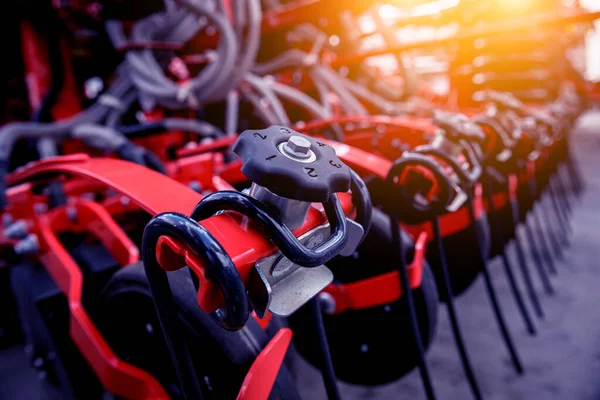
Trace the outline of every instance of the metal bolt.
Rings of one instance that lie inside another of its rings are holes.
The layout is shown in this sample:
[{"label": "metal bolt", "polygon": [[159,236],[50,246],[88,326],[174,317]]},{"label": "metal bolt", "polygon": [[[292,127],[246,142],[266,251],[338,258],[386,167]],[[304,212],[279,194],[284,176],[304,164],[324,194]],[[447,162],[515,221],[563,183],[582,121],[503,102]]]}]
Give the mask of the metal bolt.
[{"label": "metal bolt", "polygon": [[287,157],[298,162],[309,163],[316,161],[316,155],[311,149],[311,142],[307,139],[301,136],[295,135],[290,137],[289,141],[279,144],[278,147],[279,151]]},{"label": "metal bolt", "polygon": [[299,154],[306,155],[309,153],[311,145],[310,141],[300,136],[292,136],[285,145],[285,149],[293,153],[297,153]]},{"label": "metal bolt", "polygon": [[391,306],[388,304],[387,303],[384,307],[384,311],[387,313],[391,311]]},{"label": "metal bolt", "polygon": [[330,315],[334,314],[336,309],[336,302],[333,296],[328,293],[324,292],[323,292],[318,295],[318,298],[321,305],[322,311],[329,315]]},{"label": "metal bolt", "polygon": [[129,197],[123,196],[120,199],[121,204],[125,207],[126,207],[130,204],[130,200]]},{"label": "metal bolt", "polygon": [[360,351],[364,353],[368,352],[369,348],[370,347],[366,344],[362,344],[360,347]]},{"label": "metal bolt", "polygon": [[29,234],[26,238],[22,240],[15,244],[14,249],[15,253],[21,255],[36,254],[39,250],[39,242],[35,234]]},{"label": "metal bolt", "polygon": [[202,190],[202,186],[199,181],[195,180],[192,180],[188,185],[188,187],[198,193],[200,193]]},{"label": "metal bolt", "polygon": [[10,239],[22,239],[26,237],[28,233],[28,224],[23,220],[21,219],[7,226],[3,233],[4,236]]}]

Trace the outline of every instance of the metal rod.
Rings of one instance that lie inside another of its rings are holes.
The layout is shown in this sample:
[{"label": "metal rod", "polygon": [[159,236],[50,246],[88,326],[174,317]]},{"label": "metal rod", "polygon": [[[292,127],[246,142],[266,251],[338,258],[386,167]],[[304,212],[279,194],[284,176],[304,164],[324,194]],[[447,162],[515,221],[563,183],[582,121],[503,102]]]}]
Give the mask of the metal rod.
[{"label": "metal rod", "polygon": [[478,229],[473,198],[473,194],[469,194],[467,204],[469,211],[471,222],[475,227],[477,248],[480,259],[481,271],[483,275],[489,299],[492,305],[493,312],[501,334],[510,356],[512,362],[515,369],[518,374],[523,374],[523,368],[517,351],[513,342],[500,305],[497,296],[487,265],[487,257],[484,253],[485,245],[482,241],[482,233]]},{"label": "metal rod", "polygon": [[493,193],[489,176],[488,179],[488,184],[483,186],[486,188],[486,196],[488,200],[488,213],[490,217],[492,230],[494,230],[498,239],[502,245],[501,253],[500,254],[505,272],[514,298],[521,315],[526,328],[529,334],[533,336],[537,334],[535,327],[515,278],[513,271],[513,267],[506,253],[506,243],[495,206],[493,199]]},{"label": "metal rod", "polygon": [[555,181],[555,188],[553,189],[555,192],[556,207],[560,209],[563,216],[563,220],[565,221],[565,225],[571,235],[573,228],[572,228],[570,215],[567,204],[565,198],[567,189],[563,185],[562,180],[560,176],[560,171],[557,175]]},{"label": "metal rod", "polygon": [[526,235],[533,259],[546,293],[550,295],[554,295],[555,293],[554,288],[553,288],[545,269],[539,252],[533,231],[526,218],[525,224],[524,222]]},{"label": "metal rod", "polygon": [[550,274],[555,275],[557,274],[557,270],[554,261],[551,250],[552,245],[550,244],[547,235],[550,232],[546,229],[544,227],[540,213],[542,205],[542,199],[540,196],[539,203],[535,205],[532,211],[533,223],[535,222],[538,235],[542,248],[542,253]]},{"label": "metal rod", "polygon": [[[572,215],[571,195],[573,198],[577,198],[577,189],[572,187],[573,181],[569,185],[569,180],[565,184],[563,175],[560,171],[557,175],[557,182],[559,191],[561,195],[559,199],[562,203],[565,210],[569,216]],[[569,172],[568,168],[566,172]]]},{"label": "metal rod", "polygon": [[558,198],[558,194],[556,188],[556,176],[553,176],[550,181],[548,186],[551,202],[555,210],[555,214],[560,227],[561,232],[563,239],[563,243],[568,246],[570,243],[568,239],[571,232],[572,234],[572,228],[568,217],[564,209],[560,206]]},{"label": "metal rod", "polygon": [[404,251],[404,245],[399,224],[399,217],[397,212],[393,212],[389,214],[392,237],[392,244],[397,253],[398,267],[402,296],[400,300],[406,308],[410,330],[414,347],[414,351],[422,381],[426,394],[428,400],[435,400],[436,398],[425,356],[425,350],[423,344],[412,291],[409,280]]},{"label": "metal rod", "polygon": [[509,202],[511,209],[512,220],[515,231],[514,243],[521,272],[528,291],[529,296],[537,316],[542,319],[543,319],[545,315],[535,288],[533,282],[521,240],[518,229],[519,223],[519,212],[517,202],[511,198],[510,190],[508,194],[510,200]]},{"label": "metal rod", "polygon": [[459,323],[455,311],[453,303],[453,295],[443,242],[440,225],[439,216],[436,216],[432,221],[435,242],[438,249],[443,277],[444,289],[446,297],[446,304],[455,341],[461,360],[465,374],[469,383],[472,393],[476,400],[482,400],[483,398],[473,371],[460,329]]},{"label": "metal rod", "polygon": [[565,163],[567,168],[566,168],[572,183],[572,187],[579,198],[583,192],[585,188],[585,182],[582,174],[572,155],[569,143],[570,142],[566,141],[566,158]]},{"label": "metal rod", "polygon": [[310,308],[312,315],[321,355],[321,371],[327,394],[329,400],[341,400],[341,396],[337,382],[337,380],[331,357],[322,315],[321,303],[316,295],[310,302]]},{"label": "metal rod", "polygon": [[[554,262],[551,255],[550,250],[545,233],[542,227],[541,219],[539,213],[540,207],[537,206],[540,204],[535,204],[536,193],[537,193],[536,183],[533,177],[529,177],[529,194],[533,203],[531,212],[532,216],[531,223],[532,225],[536,224],[537,225],[536,229],[541,246],[541,255],[543,256],[548,268],[549,272],[556,275],[557,271]],[[541,203],[541,195],[539,200]]]},{"label": "metal rod", "polygon": [[[540,204],[546,217],[543,221],[549,238],[551,243],[554,256],[559,259],[563,259],[563,246],[559,240],[557,236],[558,235],[557,230],[555,227],[555,221],[558,217],[555,212],[551,204],[547,203],[550,201],[548,197],[550,197],[549,189],[548,187],[548,191],[544,194],[540,200]],[[560,230],[560,220],[558,229]],[[548,182],[548,186],[551,184]]]}]

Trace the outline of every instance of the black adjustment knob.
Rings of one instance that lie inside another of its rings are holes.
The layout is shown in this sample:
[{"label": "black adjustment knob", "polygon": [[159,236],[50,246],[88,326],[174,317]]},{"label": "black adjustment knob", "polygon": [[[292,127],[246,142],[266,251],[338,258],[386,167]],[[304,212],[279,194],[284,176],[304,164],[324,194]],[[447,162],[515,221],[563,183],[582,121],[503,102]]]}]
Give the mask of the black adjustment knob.
[{"label": "black adjustment knob", "polygon": [[233,147],[233,151],[242,158],[243,164],[241,170],[248,178],[257,184],[266,188],[273,193],[286,198],[309,202],[326,202],[331,194],[337,192],[345,192],[349,190],[351,179],[351,171],[337,156],[333,148],[318,139],[303,135],[288,128],[279,126],[272,126],[262,130],[246,130],[239,137]]}]

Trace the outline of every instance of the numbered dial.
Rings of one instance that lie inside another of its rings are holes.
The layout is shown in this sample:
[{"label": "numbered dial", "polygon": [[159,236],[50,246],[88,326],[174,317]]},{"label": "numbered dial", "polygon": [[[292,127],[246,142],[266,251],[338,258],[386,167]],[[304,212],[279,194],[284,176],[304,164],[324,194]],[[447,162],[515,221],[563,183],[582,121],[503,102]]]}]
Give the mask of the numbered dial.
[{"label": "numbered dial", "polygon": [[349,191],[351,177],[350,170],[337,156],[333,148],[317,139],[306,136],[284,127],[272,126],[263,130],[248,130],[243,132],[233,147],[233,151],[243,160],[242,172],[251,180],[257,184],[266,188],[273,193],[286,198],[309,202],[325,202],[332,193]]}]

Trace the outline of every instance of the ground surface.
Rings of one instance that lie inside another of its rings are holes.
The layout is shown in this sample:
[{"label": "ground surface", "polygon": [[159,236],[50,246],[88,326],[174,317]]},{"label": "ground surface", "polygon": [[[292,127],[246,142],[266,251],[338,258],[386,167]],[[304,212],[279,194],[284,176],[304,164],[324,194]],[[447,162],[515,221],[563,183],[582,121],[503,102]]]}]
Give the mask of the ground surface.
[{"label": "ground surface", "polygon": [[[494,280],[525,369],[525,376],[518,376],[512,368],[490,312],[483,282],[481,278],[455,302],[468,348],[485,400],[600,400],[600,156],[600,113],[596,112],[582,117],[575,139],[576,153],[586,179],[587,191],[574,211],[572,244],[559,264],[559,273],[553,280],[557,294],[552,297],[541,295],[547,319],[535,321],[539,332],[536,338],[528,336],[519,317],[499,262],[495,261],[491,264]],[[436,337],[427,357],[438,399],[460,400],[472,398],[461,368],[453,342],[445,308],[441,308]],[[16,347],[0,352],[0,399],[41,399],[35,375],[28,367],[21,348]],[[418,373],[414,372],[400,381],[377,389],[352,387],[348,385],[342,385],[344,399],[425,399]],[[320,399],[324,397],[320,376],[305,363],[301,363],[299,383],[305,399]],[[513,248],[508,251],[514,257]]]}]

